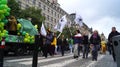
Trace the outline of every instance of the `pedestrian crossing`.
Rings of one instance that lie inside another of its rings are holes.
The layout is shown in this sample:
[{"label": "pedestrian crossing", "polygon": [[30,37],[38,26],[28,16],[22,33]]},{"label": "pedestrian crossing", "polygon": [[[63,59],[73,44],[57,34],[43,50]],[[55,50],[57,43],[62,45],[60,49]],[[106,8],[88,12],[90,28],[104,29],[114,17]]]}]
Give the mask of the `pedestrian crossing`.
[{"label": "pedestrian crossing", "polygon": [[[38,57],[38,67],[93,67],[93,66],[96,62],[91,61],[91,56],[89,53],[89,58],[87,59],[82,59],[82,57],[81,55],[78,59],[74,59],[73,56],[73,54],[65,54],[65,56],[58,55],[52,56],[54,57],[49,56],[48,58],[42,57]],[[17,59],[13,59],[9,60],[11,59],[7,60],[8,59],[4,60],[4,67],[6,66],[7,67],[32,67],[32,58],[23,58],[19,59],[15,58]],[[98,59],[99,60],[103,58],[104,56],[105,55],[100,55]]]}]

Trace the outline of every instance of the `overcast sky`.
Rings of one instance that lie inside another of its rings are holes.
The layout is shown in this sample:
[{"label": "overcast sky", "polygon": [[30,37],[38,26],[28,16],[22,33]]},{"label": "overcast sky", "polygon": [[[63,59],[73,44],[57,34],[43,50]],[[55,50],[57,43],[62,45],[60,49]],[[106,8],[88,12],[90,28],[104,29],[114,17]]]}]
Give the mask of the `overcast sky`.
[{"label": "overcast sky", "polygon": [[107,38],[108,36],[108,35],[111,31],[111,27],[115,26],[118,31],[120,32],[120,0],[58,0],[58,2],[60,5],[60,7],[70,14],[73,13],[79,13],[83,19],[83,22],[89,26],[87,27],[93,28],[94,31],[95,29],[99,31],[100,35],[103,32]]}]

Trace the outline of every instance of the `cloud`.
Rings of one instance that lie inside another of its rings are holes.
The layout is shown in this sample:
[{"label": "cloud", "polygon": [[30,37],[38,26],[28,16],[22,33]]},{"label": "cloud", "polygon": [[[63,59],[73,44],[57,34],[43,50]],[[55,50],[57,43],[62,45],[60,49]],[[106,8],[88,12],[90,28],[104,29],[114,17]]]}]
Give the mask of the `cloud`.
[{"label": "cloud", "polygon": [[99,30],[100,35],[102,33],[104,33],[107,38],[110,32],[111,32],[111,28],[115,26],[118,30],[120,30],[119,25],[120,25],[119,21],[120,22],[119,18],[115,18],[108,16],[104,16],[106,17],[103,17],[100,19],[93,22],[90,26],[94,27],[93,28],[93,30],[96,30],[94,29]]},{"label": "cloud", "polygon": [[84,22],[89,26],[87,27],[93,27],[91,28],[96,29],[101,33],[103,32],[107,38],[108,35],[111,31],[111,27],[115,26],[119,32],[120,30],[120,18],[119,20],[120,16],[120,10],[119,8],[120,4],[120,0],[63,0],[65,1],[61,0],[58,0],[58,1],[63,9],[70,14],[71,13],[75,13],[75,12],[79,13],[82,17]]}]

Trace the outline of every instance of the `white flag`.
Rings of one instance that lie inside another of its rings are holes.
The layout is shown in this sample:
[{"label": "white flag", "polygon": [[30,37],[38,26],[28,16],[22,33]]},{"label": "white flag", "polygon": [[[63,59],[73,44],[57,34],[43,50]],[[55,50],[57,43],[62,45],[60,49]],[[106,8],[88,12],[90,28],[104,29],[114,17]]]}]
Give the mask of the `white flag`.
[{"label": "white flag", "polygon": [[76,15],[75,20],[76,24],[80,24],[78,25],[83,26],[83,22],[81,16],[77,14]]},{"label": "white flag", "polygon": [[67,22],[66,15],[64,15],[59,21],[59,22],[55,27],[56,30],[60,32],[62,32],[62,31],[65,26]]},{"label": "white flag", "polygon": [[41,31],[40,29],[41,35],[46,36],[47,34],[46,30],[45,29],[44,24],[42,22]]}]

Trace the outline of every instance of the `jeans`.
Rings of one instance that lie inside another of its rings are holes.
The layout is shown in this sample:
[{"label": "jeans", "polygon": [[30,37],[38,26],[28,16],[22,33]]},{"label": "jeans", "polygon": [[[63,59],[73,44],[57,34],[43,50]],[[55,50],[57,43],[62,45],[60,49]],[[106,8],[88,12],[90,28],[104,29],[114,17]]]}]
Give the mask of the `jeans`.
[{"label": "jeans", "polygon": [[98,54],[99,45],[94,45],[93,49],[92,50],[92,60],[97,60]]},{"label": "jeans", "polygon": [[88,58],[89,47],[88,44],[84,44],[83,47],[83,58]]}]

